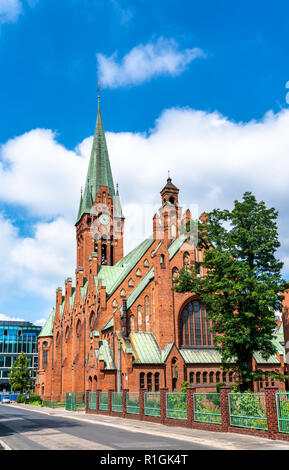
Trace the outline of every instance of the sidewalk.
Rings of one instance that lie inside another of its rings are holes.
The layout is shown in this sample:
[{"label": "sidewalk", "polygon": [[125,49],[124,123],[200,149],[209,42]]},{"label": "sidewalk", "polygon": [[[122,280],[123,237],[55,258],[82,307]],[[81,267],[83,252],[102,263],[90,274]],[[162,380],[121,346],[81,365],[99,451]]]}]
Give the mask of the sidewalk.
[{"label": "sidewalk", "polygon": [[217,449],[230,450],[289,450],[289,443],[283,441],[271,440],[263,438],[235,433],[227,433],[208,431],[178,427],[171,427],[156,423],[149,422],[102,415],[87,414],[83,411],[68,411],[62,408],[55,409],[30,405],[18,404],[10,404],[5,406],[7,406],[34,411],[48,415],[77,420],[106,426],[110,426],[129,431],[134,432],[176,439],[183,441],[196,443],[211,446]]}]

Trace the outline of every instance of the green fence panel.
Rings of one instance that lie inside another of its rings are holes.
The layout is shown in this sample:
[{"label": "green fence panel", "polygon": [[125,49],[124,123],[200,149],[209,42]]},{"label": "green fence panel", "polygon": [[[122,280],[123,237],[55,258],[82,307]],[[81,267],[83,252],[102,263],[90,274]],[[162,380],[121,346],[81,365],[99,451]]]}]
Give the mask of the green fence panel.
[{"label": "green fence panel", "polygon": [[139,393],[135,392],[127,392],[126,397],[127,413],[134,414],[138,414],[140,413],[139,398]]},{"label": "green fence panel", "polygon": [[263,430],[267,430],[267,420],[265,398],[265,393],[229,393],[229,399],[230,421],[231,426],[256,429]]},{"label": "green fence panel", "polygon": [[187,418],[187,406],[186,393],[180,393],[174,392],[176,393],[166,393],[166,414],[167,418],[172,419],[179,419],[186,420]]},{"label": "green fence panel", "polygon": [[160,417],[160,393],[158,392],[145,392],[144,395],[144,414],[147,416],[151,416]]},{"label": "green fence panel", "polygon": [[65,409],[71,411],[80,411],[85,409],[85,393],[81,392],[66,392],[65,397]]},{"label": "green fence panel", "polygon": [[108,392],[100,392],[99,395],[99,409],[102,410],[107,411],[108,409]]},{"label": "green fence panel", "polygon": [[216,424],[222,424],[220,398],[220,394],[212,392],[212,393],[193,393],[194,413],[194,421],[198,422],[202,422]]},{"label": "green fence panel", "polygon": [[96,410],[96,392],[89,392],[88,401],[88,409]]},{"label": "green fence panel", "polygon": [[278,424],[279,432],[285,433],[289,433],[289,393],[287,392],[277,392],[276,395],[276,404],[277,410]]},{"label": "green fence panel", "polygon": [[122,400],[123,396],[122,397],[122,392],[112,392],[112,411],[115,412],[122,412],[123,410],[123,404]]}]

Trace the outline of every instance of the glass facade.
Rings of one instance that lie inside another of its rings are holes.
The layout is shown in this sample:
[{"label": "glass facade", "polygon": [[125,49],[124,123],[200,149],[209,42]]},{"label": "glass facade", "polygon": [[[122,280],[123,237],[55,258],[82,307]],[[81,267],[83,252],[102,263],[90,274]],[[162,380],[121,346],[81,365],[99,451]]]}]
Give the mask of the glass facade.
[{"label": "glass facade", "polygon": [[8,373],[10,368],[19,354],[23,352],[25,353],[29,360],[29,365],[31,372],[31,377],[35,379],[38,366],[38,351],[37,346],[38,336],[42,328],[41,326],[36,326],[29,322],[6,321],[0,321],[0,391],[11,391],[11,387],[8,378]]}]

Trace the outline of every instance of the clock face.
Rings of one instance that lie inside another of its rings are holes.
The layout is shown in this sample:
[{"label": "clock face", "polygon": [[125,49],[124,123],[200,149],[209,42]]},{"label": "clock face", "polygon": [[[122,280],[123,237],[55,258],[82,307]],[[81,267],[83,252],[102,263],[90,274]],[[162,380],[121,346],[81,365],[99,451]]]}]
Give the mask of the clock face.
[{"label": "clock face", "polygon": [[99,222],[103,225],[108,225],[110,221],[110,218],[108,214],[101,214],[99,218]]}]

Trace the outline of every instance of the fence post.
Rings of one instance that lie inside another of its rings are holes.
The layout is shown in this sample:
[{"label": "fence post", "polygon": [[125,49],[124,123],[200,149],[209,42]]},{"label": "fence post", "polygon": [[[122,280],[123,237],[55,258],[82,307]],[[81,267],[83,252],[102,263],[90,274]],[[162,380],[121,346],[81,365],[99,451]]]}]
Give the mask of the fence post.
[{"label": "fence post", "polygon": [[187,387],[186,390],[186,394],[187,414],[187,427],[190,427],[191,429],[194,419],[194,407],[193,396],[195,392],[196,394],[196,388],[194,387]]},{"label": "fence post", "polygon": [[274,386],[267,386],[269,387],[264,387],[265,396],[266,410],[267,420],[268,438],[273,440],[278,438],[277,437],[277,433],[279,432],[278,423],[277,409],[276,402],[276,394],[278,391],[278,387]]},{"label": "fence post", "polygon": [[127,392],[129,392],[129,390],[127,389],[123,389],[122,392],[122,409],[123,417],[125,418],[127,414]]},{"label": "fence post", "polygon": [[141,389],[139,389],[139,406],[140,412],[139,414],[140,418],[138,419],[143,420],[144,418],[144,395],[146,391],[147,393],[147,389],[143,388]]},{"label": "fence post", "polygon": [[228,396],[231,391],[231,387],[229,386],[223,386],[225,387],[220,387],[220,401],[221,411],[222,429],[223,431],[228,432],[230,425],[230,419],[229,400],[229,396]]},{"label": "fence post", "polygon": [[168,391],[168,388],[160,388],[160,407],[161,423],[164,424],[165,424],[166,420],[166,395]]},{"label": "fence post", "polygon": [[112,394],[114,391],[113,389],[109,389],[108,392],[108,414],[111,415],[112,415]]},{"label": "fence post", "polygon": [[100,395],[101,389],[97,389],[96,392],[96,412],[99,411],[99,407]]},{"label": "fence post", "polygon": [[86,391],[85,394],[85,413],[87,413],[89,408],[89,391]]}]

